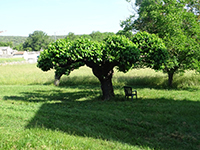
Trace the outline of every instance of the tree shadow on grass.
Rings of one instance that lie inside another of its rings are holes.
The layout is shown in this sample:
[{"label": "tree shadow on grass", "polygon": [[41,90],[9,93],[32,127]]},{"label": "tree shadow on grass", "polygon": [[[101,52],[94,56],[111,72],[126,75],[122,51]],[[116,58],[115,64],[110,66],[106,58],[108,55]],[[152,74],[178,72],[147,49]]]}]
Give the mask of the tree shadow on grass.
[{"label": "tree shadow on grass", "polygon": [[89,90],[82,90],[78,92],[64,92],[61,90],[43,90],[45,91],[38,90],[31,92],[22,93],[23,96],[16,97],[10,96],[4,97],[4,100],[18,100],[27,102],[41,102],[42,104],[40,108],[32,119],[27,125],[26,128],[47,128],[53,130],[59,130],[68,134],[98,138],[111,141],[116,141],[144,148],[148,147],[154,149],[187,149],[185,150],[200,149],[200,102],[194,102],[189,100],[177,101],[170,99],[161,98],[159,99],[140,99],[132,101],[125,100],[122,96],[115,98],[110,101],[102,101],[99,99],[98,92]]}]

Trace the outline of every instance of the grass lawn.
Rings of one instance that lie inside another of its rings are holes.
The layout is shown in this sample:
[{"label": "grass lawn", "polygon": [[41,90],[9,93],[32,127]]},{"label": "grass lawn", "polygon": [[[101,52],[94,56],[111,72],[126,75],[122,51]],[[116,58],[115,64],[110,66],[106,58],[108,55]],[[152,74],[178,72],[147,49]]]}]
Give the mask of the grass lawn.
[{"label": "grass lawn", "polygon": [[[147,150],[160,149],[166,150],[170,149],[191,150],[200,150],[200,88],[199,84],[200,80],[199,75],[194,75],[190,71],[184,76],[179,75],[175,77],[175,87],[172,89],[165,89],[166,75],[147,69],[133,70],[125,74],[116,72],[114,76],[113,81],[116,97],[108,101],[103,101],[100,99],[101,93],[99,83],[87,67],[83,67],[75,71],[68,77],[61,78],[61,87],[56,87],[52,85],[54,75],[53,71],[47,72],[43,72],[34,66],[36,64],[25,64],[21,65],[12,65],[0,66],[0,145],[0,149],[84,149],[93,149],[97,150],[106,149],[149,149]],[[123,85],[129,85],[135,87],[138,92],[138,99],[133,101],[124,99]]]},{"label": "grass lawn", "polygon": [[23,58],[0,58],[0,64],[12,62],[16,62],[25,61],[25,59]]}]

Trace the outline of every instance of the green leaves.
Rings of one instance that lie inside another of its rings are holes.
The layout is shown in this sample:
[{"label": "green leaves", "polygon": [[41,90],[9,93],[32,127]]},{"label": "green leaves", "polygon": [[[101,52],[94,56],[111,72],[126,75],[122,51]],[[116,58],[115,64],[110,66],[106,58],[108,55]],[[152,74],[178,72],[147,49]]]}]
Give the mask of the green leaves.
[{"label": "green leaves", "polygon": [[43,71],[47,71],[53,68],[53,63],[50,56],[49,57],[49,53],[48,50],[44,50],[43,53],[42,51],[38,59],[37,67],[41,68]]},{"label": "green leaves", "polygon": [[[85,38],[81,38],[73,42],[68,39],[60,39],[53,43],[48,46],[48,49],[41,53],[41,55],[38,61],[38,67],[45,71],[46,71],[52,68],[56,69],[56,74],[70,74],[71,71],[85,64],[92,68],[106,68],[110,65],[110,68],[106,70],[112,69],[116,66],[119,71],[127,72],[130,68],[138,66],[136,65],[150,67],[155,69],[159,69],[165,61],[167,56],[166,49],[161,39],[160,39],[155,35],[151,35],[146,32],[140,32],[132,37],[132,41],[124,36],[117,35],[113,35],[108,37],[102,42],[95,42]],[[142,62],[139,61],[142,60]]]},{"label": "green leaves", "polygon": [[100,61],[98,60],[102,60],[102,52],[103,44],[100,42],[90,41],[89,39],[81,38],[76,41],[75,42],[72,46],[71,49],[75,54],[77,59],[81,61],[87,62],[88,61],[94,61],[94,63],[96,63]]},{"label": "green leaves", "polygon": [[103,41],[105,41],[106,48],[103,52],[104,56],[104,59],[110,61],[108,62],[116,63],[116,67],[117,66],[119,71],[127,72],[128,70],[132,68],[135,63],[139,61],[140,53],[137,46],[133,43],[127,38],[124,36],[120,36],[114,35],[116,36],[111,36],[107,38]]},{"label": "green leaves", "polygon": [[33,33],[29,35],[29,36],[26,40],[23,45],[23,48],[26,50],[36,51],[40,51],[42,49],[46,49],[49,43],[50,43],[50,39],[48,35],[45,33],[41,31],[34,31]]},{"label": "green leaves", "polygon": [[[139,16],[136,20],[133,15],[130,15],[128,19],[122,22],[121,25],[125,31],[130,30],[143,31],[147,31],[148,33],[155,34],[162,39],[168,51],[169,55],[168,59],[165,63],[165,67],[163,70],[169,74],[173,74],[177,72],[189,69],[195,69],[198,71],[200,70],[199,66],[200,50],[200,27],[199,18],[200,20],[199,11],[199,3],[195,0],[179,0],[181,1],[173,0],[136,0],[135,5],[140,7],[135,7]],[[139,41],[139,48],[142,49],[144,57],[142,59],[145,66],[151,67],[157,69],[162,62],[159,58],[163,58],[167,55],[161,55],[162,49],[163,46],[156,46],[156,44],[147,40],[145,41]],[[138,42],[138,39],[143,37],[138,35],[133,42]],[[156,64],[156,66],[154,65],[151,66],[150,64]],[[160,55],[159,57],[156,56]]]},{"label": "green leaves", "polygon": [[71,49],[72,44],[73,46],[73,42],[70,42],[69,39],[60,39],[53,43],[51,43],[48,47],[48,49],[44,50],[40,55],[37,66],[43,70],[43,71],[47,71],[51,69],[55,69],[57,75],[61,75],[64,74],[69,75],[71,71],[83,65],[81,62],[76,62],[75,55],[73,51]]},{"label": "green leaves", "polygon": [[138,33],[134,35],[131,39],[133,43],[134,43],[139,46],[138,47],[140,51],[141,55],[141,61],[138,65],[141,67],[146,66],[144,67],[149,67],[153,69],[159,70],[159,69],[163,68],[163,66],[168,58],[168,53],[164,43],[163,42],[159,37],[154,34],[150,34],[146,32],[138,32]]}]

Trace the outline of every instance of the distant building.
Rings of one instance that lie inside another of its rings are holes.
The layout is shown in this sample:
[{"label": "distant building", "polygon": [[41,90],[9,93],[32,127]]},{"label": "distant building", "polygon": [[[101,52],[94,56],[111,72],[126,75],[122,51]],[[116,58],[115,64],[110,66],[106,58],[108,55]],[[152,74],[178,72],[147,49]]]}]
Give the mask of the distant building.
[{"label": "distant building", "polygon": [[36,63],[38,58],[40,54],[40,52],[32,51],[33,52],[22,51],[18,51],[14,53],[13,56],[15,58],[23,58],[27,61],[31,63]]},{"label": "distant building", "polygon": [[12,48],[8,47],[0,47],[0,57],[3,58],[7,58],[11,57],[16,58],[23,58],[27,61],[31,63],[36,63],[40,54],[40,51],[31,51],[33,52],[21,51],[13,50]]},{"label": "distant building", "polygon": [[28,52],[22,51],[17,51],[13,53],[13,57],[16,58],[24,58],[24,54]]},{"label": "distant building", "polygon": [[5,57],[8,56],[8,57],[12,55],[14,51],[13,50],[13,49],[8,46],[9,47],[0,47],[0,57],[4,57],[5,55]]},{"label": "distant building", "polygon": [[32,63],[36,63],[40,54],[40,52],[38,51],[31,51],[33,52],[28,52],[24,53],[24,59],[29,62]]}]

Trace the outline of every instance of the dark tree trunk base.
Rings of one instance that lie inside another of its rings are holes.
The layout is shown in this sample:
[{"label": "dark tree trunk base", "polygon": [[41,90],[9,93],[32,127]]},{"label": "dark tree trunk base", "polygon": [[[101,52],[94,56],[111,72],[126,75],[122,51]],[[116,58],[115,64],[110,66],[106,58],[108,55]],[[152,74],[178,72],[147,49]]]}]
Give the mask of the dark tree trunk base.
[{"label": "dark tree trunk base", "polygon": [[54,83],[55,86],[59,86],[60,82],[60,79],[62,75],[59,75],[55,74],[55,78]]},{"label": "dark tree trunk base", "polygon": [[110,70],[109,67],[104,67],[106,66],[99,68],[92,68],[93,72],[93,73],[99,80],[101,84],[101,88],[103,96],[103,100],[107,100],[113,97],[114,97],[114,92],[112,82],[113,71],[113,67],[112,66]]},{"label": "dark tree trunk base", "polygon": [[174,73],[168,73],[168,86],[171,87],[172,87],[173,79],[173,77]]},{"label": "dark tree trunk base", "polygon": [[111,79],[105,79],[99,82],[101,82],[101,87],[103,95],[103,100],[107,100],[113,97],[114,97],[114,92],[112,83]]}]

